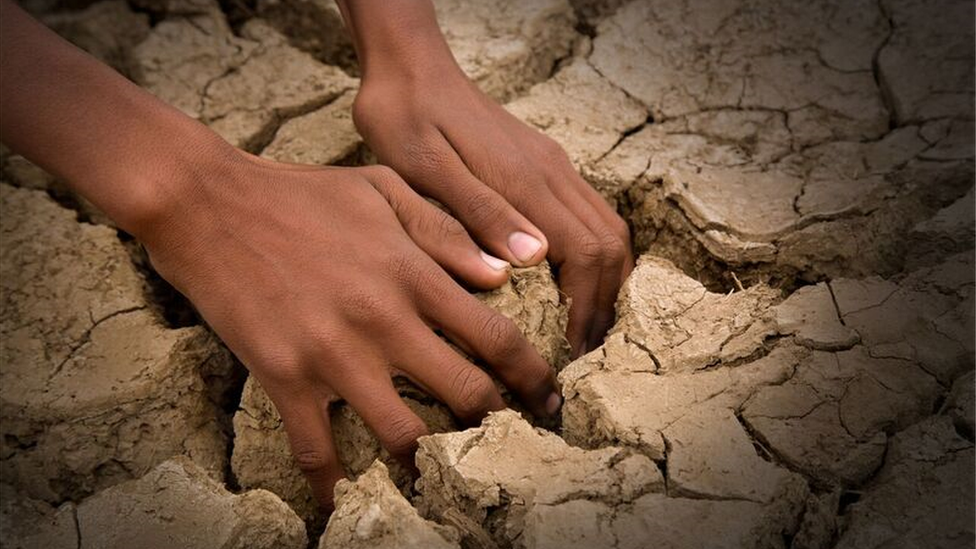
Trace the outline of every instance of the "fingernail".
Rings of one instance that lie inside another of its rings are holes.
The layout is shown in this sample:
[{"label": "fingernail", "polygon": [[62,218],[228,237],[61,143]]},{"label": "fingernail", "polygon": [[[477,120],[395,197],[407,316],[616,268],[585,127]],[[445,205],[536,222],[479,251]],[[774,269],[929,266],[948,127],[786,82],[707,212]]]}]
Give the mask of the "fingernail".
[{"label": "fingernail", "polygon": [[508,241],[508,246],[513,255],[521,261],[526,262],[531,260],[542,246],[542,242],[536,238],[530,235],[520,231],[516,231],[509,236]]},{"label": "fingernail", "polygon": [[562,399],[557,393],[553,392],[549,396],[546,402],[546,411],[550,416],[554,416],[558,412],[560,407],[562,403]]},{"label": "fingernail", "polygon": [[490,267],[494,270],[499,271],[505,270],[511,267],[509,263],[499,258],[490,255],[483,251],[480,252],[483,261]]}]

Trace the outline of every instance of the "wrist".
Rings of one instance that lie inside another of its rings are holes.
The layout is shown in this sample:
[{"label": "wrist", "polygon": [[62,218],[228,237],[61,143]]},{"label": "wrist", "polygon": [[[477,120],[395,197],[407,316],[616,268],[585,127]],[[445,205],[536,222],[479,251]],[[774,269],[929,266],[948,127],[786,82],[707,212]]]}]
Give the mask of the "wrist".
[{"label": "wrist", "polygon": [[453,74],[463,74],[457,64],[438,25],[433,5],[429,0],[414,0],[399,2],[373,1],[348,1],[338,0],[348,28],[352,36],[364,81],[386,79],[421,79]]},{"label": "wrist", "polygon": [[118,174],[120,181],[118,188],[125,187],[127,192],[122,196],[113,198],[102,208],[120,227],[148,246],[164,240],[164,236],[179,225],[191,225],[194,218],[206,212],[201,199],[208,185],[219,185],[233,174],[240,163],[241,153],[207,128],[189,119],[177,120],[170,138],[161,139],[158,147],[137,153],[141,159],[137,162],[125,162],[125,169]]}]

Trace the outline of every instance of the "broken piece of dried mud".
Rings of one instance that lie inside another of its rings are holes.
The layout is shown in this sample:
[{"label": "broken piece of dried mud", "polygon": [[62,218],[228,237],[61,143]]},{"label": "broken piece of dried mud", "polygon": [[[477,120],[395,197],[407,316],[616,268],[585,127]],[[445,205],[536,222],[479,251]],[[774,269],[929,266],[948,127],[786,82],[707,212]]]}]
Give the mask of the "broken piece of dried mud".
[{"label": "broken piece of dried mud", "polygon": [[794,529],[790,518],[753,501],[681,497],[665,491],[664,480],[656,465],[645,457],[620,448],[585,450],[569,446],[558,436],[532,427],[512,410],[492,413],[479,428],[421,438],[417,461],[420,472],[418,505],[429,517],[461,512],[474,523],[483,525],[500,547],[535,548],[577,547],[645,547],[650,539],[665,547],[778,547],[782,542],[781,528]]},{"label": "broken piece of dried mud", "polygon": [[[637,250],[652,249],[674,261],[687,272],[702,273],[711,284],[721,277],[721,264],[737,267],[740,275],[756,274],[813,279],[821,277],[891,275],[899,271],[912,256],[925,254],[925,238],[911,236],[912,227],[963,196],[972,186],[972,161],[956,160],[933,162],[923,157],[934,145],[924,140],[918,127],[900,128],[871,143],[831,142],[778,157],[771,163],[765,163],[748,151],[719,137],[690,133],[676,122],[649,126],[627,138],[593,168],[589,177],[609,193],[617,192],[630,210]],[[916,180],[930,180],[932,185],[913,185]]]},{"label": "broken piece of dried mud", "polygon": [[232,368],[229,353],[202,327],[167,329],[149,306],[143,280],[111,228],[76,223],[74,213],[58,206],[42,192],[13,188],[0,183],[0,233],[3,239],[0,261],[4,313],[0,321],[3,367],[0,371],[0,422],[3,434],[0,468],[5,479],[32,497],[52,502],[79,498],[110,485],[139,476],[172,455],[187,454],[218,475],[225,465],[225,438],[218,420],[217,410],[203,376],[227,376]]},{"label": "broken piece of dried mud", "polygon": [[[827,484],[859,485],[871,476],[881,465],[889,432],[900,430],[932,413],[945,385],[961,373],[974,369],[971,336],[974,324],[972,252],[952,256],[942,263],[910,274],[898,282],[874,277],[860,280],[838,279],[829,282],[830,296],[820,296],[821,307],[806,302],[812,293],[796,303],[811,311],[828,312],[833,304],[844,328],[856,332],[859,344],[834,352],[815,351],[786,384],[760,389],[742,409],[742,418],[782,461]],[[821,344],[812,347],[816,349],[832,348]]]},{"label": "broken piece of dried mud", "polygon": [[573,41],[577,36],[574,29],[576,18],[567,0],[543,0],[528,2],[513,0],[494,0],[472,3],[461,0],[434,0],[438,21],[450,48],[459,65],[481,90],[498,101],[506,102],[532,85],[549,77],[555,62],[569,53]]},{"label": "broken piece of dried mud", "polygon": [[131,49],[149,35],[150,28],[148,15],[141,13],[135,13],[124,0],[106,0],[95,3],[83,10],[68,12],[55,12],[42,17],[41,21],[64,38],[123,74],[129,74]]},{"label": "broken piece of dried mud", "polygon": [[588,499],[621,503],[630,501],[647,492],[664,490],[663,480],[657,466],[647,458],[619,448],[610,448],[588,451],[570,446],[558,436],[533,427],[514,411],[492,412],[479,428],[422,437],[416,460],[421,476],[417,483],[421,508],[426,516],[437,516],[453,509],[469,517],[477,524],[488,522],[488,528],[500,544],[508,545],[520,536],[527,513],[536,505],[555,505],[571,500]]},{"label": "broken piece of dried mud", "polygon": [[77,506],[77,525],[81,548],[118,549],[137,546],[154,547],[209,548],[278,548],[301,549],[308,545],[304,524],[284,503],[270,492],[257,490],[235,495],[228,492],[197,465],[187,459],[175,459],[161,464],[141,478],[105,490],[87,499]]},{"label": "broken piece of dried mud", "polygon": [[83,549],[108,549],[138,547],[160,547],[242,549],[246,548],[305,549],[307,542],[304,524],[285,503],[269,492],[258,490],[235,495],[213,480],[208,472],[186,458],[175,458],[160,464],[142,477],[101,491],[78,504],[66,503],[55,509],[44,503],[30,499],[5,486],[0,487],[4,496],[0,511],[0,530],[4,533],[4,547],[33,549],[69,547]]},{"label": "broken piece of dried mud", "polygon": [[976,246],[976,236],[972,230],[976,217],[976,198],[972,187],[968,193],[951,204],[940,210],[933,216],[917,224],[912,228],[910,238],[913,252],[906,262],[906,267],[911,270],[930,265],[947,256],[972,249]]},{"label": "broken piece of dried mud", "polygon": [[561,69],[551,78],[532,87],[525,95],[514,100],[505,106],[507,110],[517,117],[541,130],[561,145],[576,166],[587,165],[599,159],[617,144],[625,133],[644,124],[648,114],[646,108],[617,88],[595,71],[584,58],[576,58],[568,65]]},{"label": "broken piece of dried mud", "polygon": [[874,357],[895,359],[915,362],[946,386],[960,374],[973,368],[975,350],[972,335],[976,327],[973,310],[976,276],[973,272],[974,254],[972,250],[949,257],[939,264],[915,271],[899,282],[873,277],[861,280],[837,279],[829,283],[843,323],[859,333],[861,341]]},{"label": "broken piece of dried mud", "polygon": [[651,109],[655,120],[661,121],[709,110],[735,109],[777,111],[789,116],[793,133],[803,135],[827,131],[835,138],[878,138],[887,128],[888,115],[871,73],[873,55],[885,40],[886,28],[884,17],[873,0],[789,5],[771,1],[749,2],[738,0],[718,5],[702,0],[687,0],[667,3],[629,2],[599,25],[590,60],[596,70]]},{"label": "broken piece of dried mud", "polygon": [[[630,213],[638,250],[655,250],[711,284],[721,286],[724,265],[736,267],[742,280],[785,279],[821,280],[825,277],[892,275],[944,243],[946,235],[906,237],[913,227],[970,190],[973,178],[972,31],[961,16],[973,8],[955,1],[938,17],[921,20],[928,2],[825,2],[802,6],[734,1],[719,7],[695,0],[666,4],[630,2],[600,24],[588,63],[607,80],[650,109],[656,122],[627,137],[584,172],[599,189],[623,202]],[[923,47],[905,47],[899,36],[911,36],[912,44],[937,43],[936,51],[954,51],[939,78],[918,79],[915,64],[932,71],[944,61],[927,63]],[[890,127],[891,116],[904,95],[929,99],[934,109]],[[887,69],[899,78],[885,78],[884,57],[899,59],[900,66]],[[877,83],[872,73],[877,55],[881,66]],[[894,29],[889,26],[889,12],[915,15],[897,15]],[[972,245],[950,243],[956,252]]]},{"label": "broken piece of dried mud", "polygon": [[974,470],[976,462],[972,443],[957,436],[950,419],[944,416],[933,416],[907,429],[893,437],[885,465],[858,501],[852,505],[845,519],[846,524],[836,546],[841,549],[866,548],[959,547],[972,546],[976,530],[973,525],[974,503]]},{"label": "broken piece of dried mud", "polygon": [[[574,29],[576,20],[572,8],[566,0],[547,0],[528,2],[512,0],[490,0],[474,3],[457,0],[434,0],[437,21],[460,67],[485,93],[499,101],[506,101],[516,96],[532,85],[549,77],[555,62],[567,55],[577,34]],[[352,45],[335,2],[331,0],[300,0],[296,1],[260,0],[257,6],[257,16],[264,18],[290,40],[292,45],[311,54],[324,63],[342,66],[353,74],[359,72]]]},{"label": "broken piece of dried mud", "polygon": [[356,93],[352,91],[348,91],[325,106],[310,113],[292,118],[279,127],[272,141],[262,150],[262,156],[284,162],[307,164],[326,165],[341,163],[362,163],[360,149],[365,146],[353,123],[351,109]]},{"label": "broken piece of dried mud", "polygon": [[323,63],[343,67],[349,70],[356,64],[355,52],[349,33],[345,28],[338,5],[334,0],[257,0],[255,12],[257,16],[265,20],[283,35],[287,37],[292,46],[310,54]]},{"label": "broken piece of dried mud", "polygon": [[946,403],[947,413],[953,420],[958,430],[971,440],[976,436],[976,388],[976,373],[971,371],[959,377],[953,384]]},{"label": "broken piece of dried mud", "polygon": [[624,335],[625,339],[646,350],[652,357],[661,372],[688,372],[747,357],[761,347],[765,338],[774,334],[776,329],[766,310],[779,298],[779,291],[760,285],[732,294],[710,293],[703,285],[686,275],[667,260],[650,256],[641,256],[636,268],[625,283],[617,302],[618,320],[611,333]]},{"label": "broken piece of dried mud", "polygon": [[56,509],[45,502],[30,498],[18,492],[13,486],[3,483],[0,487],[0,537],[3,541],[4,547],[11,549],[77,549],[79,545],[75,519],[75,505],[69,502]]},{"label": "broken piece of dried mud", "polygon": [[[235,444],[230,463],[237,480],[243,488],[262,488],[278,494],[304,519],[318,525],[323,518],[304,477],[294,462],[285,430],[274,404],[253,377],[249,377],[245,385],[239,410],[234,417]],[[401,490],[409,490],[412,475],[383,448],[359,416],[348,405],[341,403],[331,408],[331,424],[340,459],[348,472],[355,476],[362,474],[375,459],[382,459]],[[413,387],[398,384],[401,395],[408,407],[424,421],[431,432],[441,432],[455,429],[456,425],[448,410]]]},{"label": "broken piece of dried mud", "polygon": [[233,34],[221,12],[215,10],[208,13],[169,18],[159,23],[133,53],[133,78],[162,99],[207,124],[234,145],[251,151],[259,150],[271,140],[283,120],[315,110],[357,86],[357,81],[336,67],[321,64],[309,55],[290,46],[283,36],[258,18],[245,23],[240,37]]},{"label": "broken piece of dried mud", "polygon": [[932,411],[940,390],[935,379],[910,362],[871,357],[862,346],[832,354],[815,350],[812,357],[799,366],[796,373],[787,383],[760,389],[742,409],[742,418],[759,438],[785,463],[827,484],[858,485],[870,477],[881,464],[886,445],[886,431],[903,428]]},{"label": "broken piece of dried mud", "polygon": [[376,549],[406,547],[441,549],[460,548],[455,530],[424,519],[418,513],[399,491],[388,475],[388,470],[382,462],[376,461],[353,482],[340,480],[336,487],[336,508],[330,517],[328,525],[319,542],[318,549]]},{"label": "broken piece of dried mud", "polygon": [[[314,523],[321,519],[307,483],[292,459],[285,431],[274,405],[253,377],[247,380],[239,409],[234,418],[235,445],[231,461],[235,476],[242,487],[268,489],[279,495],[304,518]],[[509,283],[494,291],[478,294],[479,299],[514,322],[530,342],[550,364],[559,367],[567,360],[569,348],[565,338],[566,312],[547,264],[536,267],[515,270]],[[340,458],[350,473],[358,476],[378,458],[384,463],[396,485],[404,492],[410,491],[411,474],[385,451],[358,415],[346,403],[337,403],[331,410],[333,432]],[[405,402],[427,425],[431,432],[443,432],[456,429],[455,420],[447,408],[404,380],[398,380],[396,385]]]},{"label": "broken piece of dried mud", "polygon": [[[759,285],[728,295],[714,294],[664,260],[643,256],[620,296],[618,324],[602,347],[567,366],[559,375],[563,388],[563,434],[568,442],[590,448],[614,445],[630,447],[666,464],[668,495],[753,501],[773,508],[785,532],[792,527],[808,493],[806,483],[794,470],[826,486],[856,486],[871,477],[884,460],[888,435],[931,414],[943,390],[939,379],[974,367],[961,337],[973,325],[971,252],[895,281],[879,279],[839,280],[803,287],[779,303],[775,292],[757,301],[768,290]],[[941,333],[940,354],[926,352],[922,342]]]},{"label": "broken piece of dried mud", "polygon": [[937,118],[958,117],[973,110],[974,89],[973,84],[973,29],[970,23],[975,15],[972,3],[958,0],[939,2],[931,0],[882,0],[880,7],[891,22],[891,33],[877,57],[879,83],[890,98],[896,120],[899,125]]}]

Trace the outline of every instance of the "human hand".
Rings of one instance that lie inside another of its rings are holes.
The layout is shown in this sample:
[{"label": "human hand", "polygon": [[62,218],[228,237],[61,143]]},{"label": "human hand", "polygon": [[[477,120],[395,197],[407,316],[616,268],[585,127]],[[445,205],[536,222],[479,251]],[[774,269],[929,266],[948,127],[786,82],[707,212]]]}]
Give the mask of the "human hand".
[{"label": "human hand", "polygon": [[281,164],[223,149],[206,157],[215,159],[216,168],[194,170],[189,182],[169,193],[171,205],[154,214],[140,234],[156,270],[194,303],[207,322],[258,379],[282,417],[298,465],[307,476],[317,500],[328,508],[334,483],[344,475],[331,434],[328,405],[334,398],[346,399],[392,455],[410,463],[417,438],[427,433],[425,424],[400,399],[389,377],[395,369],[448,405],[460,419],[472,424],[505,405],[490,376],[457,353],[432,331],[437,330],[484,361],[534,414],[551,415],[559,403],[552,369],[525,340],[511,321],[486,307],[452,280],[437,263],[477,287],[495,287],[507,280],[507,270],[494,270],[457,222],[415,194],[388,167],[324,168]]},{"label": "human hand", "polygon": [[[516,265],[536,264],[547,254],[557,269],[561,288],[572,299],[567,337],[577,354],[596,347],[613,321],[617,292],[634,265],[627,225],[591,186],[581,178],[558,143],[520,121],[478,90],[460,71],[450,70],[446,75],[417,79],[389,77],[364,79],[353,112],[357,127],[378,158],[395,169],[415,190],[444,204],[459,219],[478,242],[490,252]],[[536,249],[524,235],[537,237]]]},{"label": "human hand", "polygon": [[430,2],[392,3],[339,1],[357,47],[364,74],[352,113],[356,126],[380,161],[396,170],[416,191],[445,205],[483,248],[515,265],[536,265],[545,255],[557,267],[560,287],[571,299],[567,337],[577,355],[598,346],[614,318],[614,306],[618,290],[634,265],[628,226],[592,187],[581,178],[558,143],[524,124],[476,88],[456,64],[436,24]]}]

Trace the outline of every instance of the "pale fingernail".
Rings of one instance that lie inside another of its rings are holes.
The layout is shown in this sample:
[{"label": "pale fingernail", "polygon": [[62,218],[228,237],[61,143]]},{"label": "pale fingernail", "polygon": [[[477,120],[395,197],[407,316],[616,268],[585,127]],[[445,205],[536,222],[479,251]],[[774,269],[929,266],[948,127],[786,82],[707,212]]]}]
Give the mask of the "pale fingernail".
[{"label": "pale fingernail", "polygon": [[542,246],[542,242],[536,238],[523,232],[517,231],[508,236],[508,246],[513,255],[521,261],[526,262],[532,259]]},{"label": "pale fingernail", "polygon": [[557,393],[553,392],[549,396],[546,402],[546,410],[549,415],[555,415],[558,411],[561,405],[562,401],[561,397]]},{"label": "pale fingernail", "polygon": [[490,267],[494,270],[499,271],[505,270],[511,267],[509,263],[499,258],[490,255],[483,251],[481,251],[480,254],[483,261]]}]

